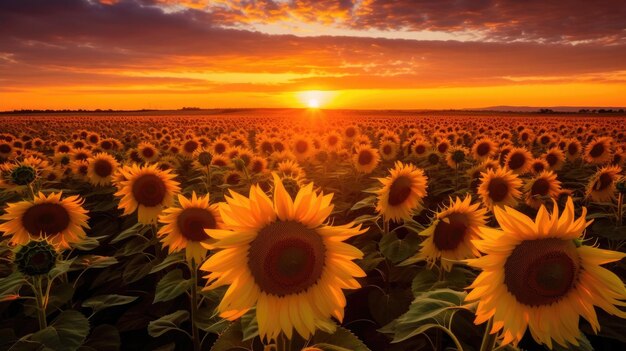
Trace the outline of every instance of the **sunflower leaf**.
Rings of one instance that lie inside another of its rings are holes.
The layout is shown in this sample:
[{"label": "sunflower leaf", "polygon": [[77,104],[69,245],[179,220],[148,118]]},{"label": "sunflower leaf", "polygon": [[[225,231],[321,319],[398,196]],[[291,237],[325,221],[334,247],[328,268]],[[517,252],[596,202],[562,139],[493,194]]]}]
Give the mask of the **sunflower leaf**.
[{"label": "sunflower leaf", "polygon": [[19,298],[19,291],[22,286],[26,281],[22,273],[16,271],[10,275],[4,278],[0,278],[0,302],[5,301],[13,300]]},{"label": "sunflower leaf", "polygon": [[149,335],[153,337],[158,337],[171,330],[178,330],[180,324],[189,319],[189,312],[185,310],[180,310],[164,316],[156,320],[149,322],[147,330]]},{"label": "sunflower leaf", "polygon": [[134,301],[139,297],[133,296],[128,296],[122,295],[113,294],[109,295],[101,295],[92,297],[86,300],[82,303],[82,307],[92,308],[95,313],[103,309],[114,306],[124,305]]},{"label": "sunflower leaf", "polygon": [[83,314],[74,310],[68,310],[61,313],[51,325],[31,335],[29,339],[40,343],[51,349],[61,351],[78,349],[82,344],[89,333],[89,322]]},{"label": "sunflower leaf", "polygon": [[156,288],[155,297],[153,303],[172,300],[185,292],[190,288],[192,283],[190,279],[184,279],[182,275],[182,270],[178,269],[168,272],[157,284]]},{"label": "sunflower leaf", "polygon": [[152,274],[160,271],[170,266],[175,264],[184,262],[183,253],[182,251],[176,253],[170,254],[160,263],[155,265],[150,272],[150,274]]},{"label": "sunflower leaf", "polygon": [[341,351],[345,350],[360,351],[369,351],[369,348],[356,336],[352,332],[345,328],[337,326],[335,331],[331,334],[318,330],[312,338],[310,343],[314,347],[318,347],[323,350],[332,351]]}]

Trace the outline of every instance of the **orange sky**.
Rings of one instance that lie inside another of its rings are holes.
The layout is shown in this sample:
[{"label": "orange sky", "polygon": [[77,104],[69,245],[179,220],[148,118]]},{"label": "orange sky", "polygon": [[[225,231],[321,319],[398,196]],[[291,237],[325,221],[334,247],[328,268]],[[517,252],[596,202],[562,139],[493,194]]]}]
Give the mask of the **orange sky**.
[{"label": "orange sky", "polygon": [[175,109],[190,105],[204,108],[241,107],[305,107],[312,98],[325,108],[410,109],[431,108],[436,109],[481,107],[501,105],[530,106],[626,106],[626,88],[626,7],[621,1],[608,1],[602,6],[579,2],[551,4],[540,1],[517,2],[512,0],[475,1],[351,0],[176,1],[172,0],[69,0],[62,2],[35,0],[9,0],[0,2],[0,104],[0,110],[25,109],[109,109]]}]

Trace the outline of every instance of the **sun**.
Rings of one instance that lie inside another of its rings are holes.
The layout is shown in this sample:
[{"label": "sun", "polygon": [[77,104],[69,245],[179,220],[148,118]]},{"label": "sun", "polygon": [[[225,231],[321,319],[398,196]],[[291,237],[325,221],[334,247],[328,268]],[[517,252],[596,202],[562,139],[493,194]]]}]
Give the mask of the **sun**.
[{"label": "sun", "polygon": [[299,101],[301,106],[305,106],[311,109],[318,109],[328,105],[336,94],[334,92],[317,90],[309,90],[307,91],[301,91],[297,93],[296,97]]},{"label": "sun", "polygon": [[319,108],[320,106],[318,99],[312,98],[310,99],[309,99],[307,104],[309,108]]}]

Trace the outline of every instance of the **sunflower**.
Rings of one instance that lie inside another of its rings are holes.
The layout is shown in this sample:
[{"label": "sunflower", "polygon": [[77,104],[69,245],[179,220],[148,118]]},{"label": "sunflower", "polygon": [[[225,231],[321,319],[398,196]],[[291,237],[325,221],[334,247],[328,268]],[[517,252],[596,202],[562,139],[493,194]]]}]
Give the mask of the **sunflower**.
[{"label": "sunflower", "polygon": [[[340,134],[334,131],[332,131],[323,137],[325,151],[326,150],[329,151],[338,151],[341,147],[342,143],[342,139]],[[276,145],[274,145],[275,150],[276,149]]]},{"label": "sunflower", "polygon": [[485,137],[476,141],[472,147],[471,152],[475,160],[482,161],[488,159],[494,156],[497,150],[497,146],[495,142],[487,137]]},{"label": "sunflower", "polygon": [[544,203],[546,199],[556,200],[562,192],[561,187],[561,182],[557,180],[557,175],[552,171],[542,171],[540,174],[526,182],[524,187],[525,193],[525,203],[532,208],[538,209]]},{"label": "sunflower", "polygon": [[437,213],[434,222],[425,230],[419,234],[427,238],[422,242],[420,251],[416,257],[426,260],[432,268],[436,261],[441,260],[441,264],[444,270],[451,271],[454,261],[470,258],[479,257],[480,254],[471,241],[479,238],[479,228],[485,225],[485,218],[486,210],[477,204],[471,204],[471,196],[467,195],[463,200],[457,197],[453,202],[450,198],[450,204]]},{"label": "sunflower", "polygon": [[88,218],[87,211],[82,206],[83,201],[77,196],[72,196],[61,199],[62,193],[51,193],[47,196],[40,192],[33,200],[27,200],[8,204],[5,214],[0,217],[5,222],[0,225],[0,232],[4,232],[3,236],[11,236],[10,243],[19,245],[23,245],[32,240],[38,240],[43,237],[60,250],[68,249],[74,244],[82,242],[86,237],[85,228],[89,228],[87,222]]},{"label": "sunflower", "polygon": [[148,142],[142,142],[137,146],[138,156],[144,161],[142,162],[149,163],[156,162],[157,159],[158,161],[159,156],[159,152],[157,148],[155,146]]},{"label": "sunflower", "polygon": [[380,161],[380,156],[379,151],[369,146],[358,146],[355,153],[353,157],[353,163],[355,167],[358,172],[368,174],[372,172],[378,165]]},{"label": "sunflower", "polygon": [[253,156],[248,166],[249,171],[254,174],[261,174],[267,171],[267,169],[268,163],[266,158],[259,156]]},{"label": "sunflower", "polygon": [[516,174],[524,174],[528,172],[530,168],[530,165],[533,159],[532,155],[526,148],[518,147],[514,148],[507,154],[505,162],[505,167],[511,170]]},{"label": "sunflower", "polygon": [[392,141],[388,140],[383,142],[382,142],[379,147],[379,151],[382,158],[383,159],[388,161],[390,160],[394,160],[396,157],[399,151],[399,147],[397,143],[396,143]]},{"label": "sunflower", "polygon": [[622,169],[621,167],[615,165],[611,166],[606,166],[598,170],[589,180],[586,191],[586,196],[593,201],[600,202],[608,202],[614,199],[615,195],[616,186],[615,182],[620,176]]},{"label": "sunflower", "polygon": [[236,186],[240,184],[245,178],[245,174],[240,171],[234,170],[230,170],[226,172],[225,172],[222,177],[223,184],[229,186]]},{"label": "sunflower", "polygon": [[346,302],[342,289],[355,289],[361,286],[353,277],[363,277],[366,273],[351,260],[362,258],[363,254],[360,250],[341,241],[366,231],[351,223],[339,226],[324,225],[333,209],[331,204],[332,194],[326,195],[313,192],[313,185],[309,184],[299,191],[294,200],[286,191],[278,176],[274,174],[273,202],[256,184],[250,187],[249,198],[231,191],[231,196],[225,196],[226,203],[220,203],[219,210],[226,227],[232,230],[206,230],[207,234],[218,240],[208,248],[220,249],[199,268],[208,272],[208,290],[225,285],[230,285],[217,309],[221,317],[231,320],[237,319],[256,306],[256,317],[261,339],[276,340],[281,332],[290,340],[294,330],[306,340],[318,329],[331,333],[335,327],[330,316],[342,321]]},{"label": "sunflower", "polygon": [[298,160],[304,160],[308,158],[312,155],[313,149],[314,149],[312,143],[309,138],[302,136],[295,138],[292,142],[292,151]]},{"label": "sunflower", "polygon": [[195,138],[193,138],[183,142],[181,145],[181,153],[184,157],[191,158],[192,158],[194,153],[201,145]]},{"label": "sunflower", "polygon": [[480,324],[493,317],[492,333],[500,333],[502,337],[501,345],[518,344],[528,328],[534,340],[551,348],[554,341],[567,348],[570,344],[577,345],[581,335],[578,328],[579,316],[583,316],[591,325],[595,333],[600,329],[594,306],[598,306],[611,314],[626,318],[626,312],[619,310],[615,305],[623,306],[626,299],[626,290],[620,278],[599,265],[619,260],[626,254],[583,245],[581,239],[586,227],[591,223],[585,221],[586,211],[584,207],[580,217],[575,219],[573,200],[568,198],[564,212],[560,217],[556,201],[551,216],[543,205],[534,220],[509,207],[495,209],[495,216],[502,230],[482,227],[482,240],[473,241],[477,248],[486,255],[479,258],[467,260],[469,265],[483,270],[469,288],[473,289],[466,297],[467,302],[478,301],[475,323]]},{"label": "sunflower", "polygon": [[223,229],[223,224],[216,204],[209,205],[209,194],[199,197],[193,191],[191,199],[188,199],[182,195],[178,194],[178,206],[165,209],[159,217],[159,222],[164,224],[157,233],[163,245],[169,247],[169,254],[185,249],[186,258],[190,261],[193,259],[196,264],[203,262],[206,256],[207,250],[201,243],[208,244],[213,240],[206,234],[205,229]]},{"label": "sunflower", "polygon": [[411,151],[415,156],[420,157],[426,156],[428,152],[432,150],[432,146],[427,141],[423,140],[417,140],[412,146]]},{"label": "sunflower", "polygon": [[600,137],[602,138],[597,138],[588,144],[584,151],[584,158],[588,163],[597,164],[603,164],[611,161],[612,157],[610,148],[612,144],[612,139],[609,137]]},{"label": "sunflower", "polygon": [[540,158],[536,158],[531,162],[530,167],[530,172],[535,175],[537,175],[544,171],[549,169],[549,165],[547,161],[544,159]]},{"label": "sunflower", "polygon": [[136,209],[138,212],[138,221],[143,224],[151,224],[156,223],[158,216],[164,208],[172,205],[174,199],[174,195],[180,191],[179,183],[173,179],[176,175],[167,171],[160,170],[157,165],[153,165],[140,167],[136,164],[118,169],[122,176],[117,183],[118,191],[114,194],[121,198],[118,208],[123,209],[123,215],[131,215]]},{"label": "sunflower", "polygon": [[37,180],[42,172],[49,167],[42,168],[38,167],[39,163],[32,162],[32,159],[25,159],[25,160],[0,164],[0,188],[4,188],[17,193],[22,193]]},{"label": "sunflower", "polygon": [[292,176],[290,177],[297,178],[304,177],[305,173],[304,171],[297,162],[290,160],[279,162],[276,167],[279,175]]},{"label": "sunflower", "polygon": [[549,169],[556,171],[561,170],[565,162],[565,155],[563,151],[557,147],[554,147],[549,150],[546,153],[543,157],[549,165]]},{"label": "sunflower", "polygon": [[397,160],[395,166],[390,172],[390,176],[378,179],[383,185],[381,189],[377,191],[377,199],[376,211],[383,215],[385,221],[392,220],[398,222],[402,219],[407,219],[411,217],[413,211],[421,212],[423,199],[427,194],[427,178],[422,169],[417,168],[411,164],[404,164]]},{"label": "sunflower", "polygon": [[491,210],[498,205],[503,205],[514,206],[521,195],[519,188],[522,186],[522,180],[510,170],[500,168],[496,169],[488,169],[487,172],[483,173],[481,179],[481,183],[478,189],[478,193],[486,207]]},{"label": "sunflower", "polygon": [[8,159],[12,156],[14,152],[14,148],[13,147],[9,142],[3,141],[0,140],[0,159],[5,158],[3,159]]},{"label": "sunflower", "polygon": [[452,146],[449,150],[446,156],[446,163],[450,168],[455,169],[459,167],[466,159],[469,152],[466,148],[458,146]]},{"label": "sunflower", "polygon": [[112,177],[116,170],[119,165],[117,161],[113,157],[106,153],[98,153],[93,157],[88,160],[88,169],[87,174],[89,182],[94,185],[99,185],[101,186],[110,184]]}]

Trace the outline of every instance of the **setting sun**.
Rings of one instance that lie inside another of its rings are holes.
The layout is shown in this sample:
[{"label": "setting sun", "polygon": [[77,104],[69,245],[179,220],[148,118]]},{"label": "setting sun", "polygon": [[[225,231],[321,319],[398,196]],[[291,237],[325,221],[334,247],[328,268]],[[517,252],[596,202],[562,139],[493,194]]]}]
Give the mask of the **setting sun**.
[{"label": "setting sun", "polygon": [[334,92],[328,91],[312,90],[304,91],[297,93],[297,100],[299,100],[301,104],[307,106],[308,108],[315,109],[326,106],[326,109],[336,95]]},{"label": "setting sun", "polygon": [[310,99],[308,102],[308,107],[311,108],[319,108],[319,101],[316,99]]}]

